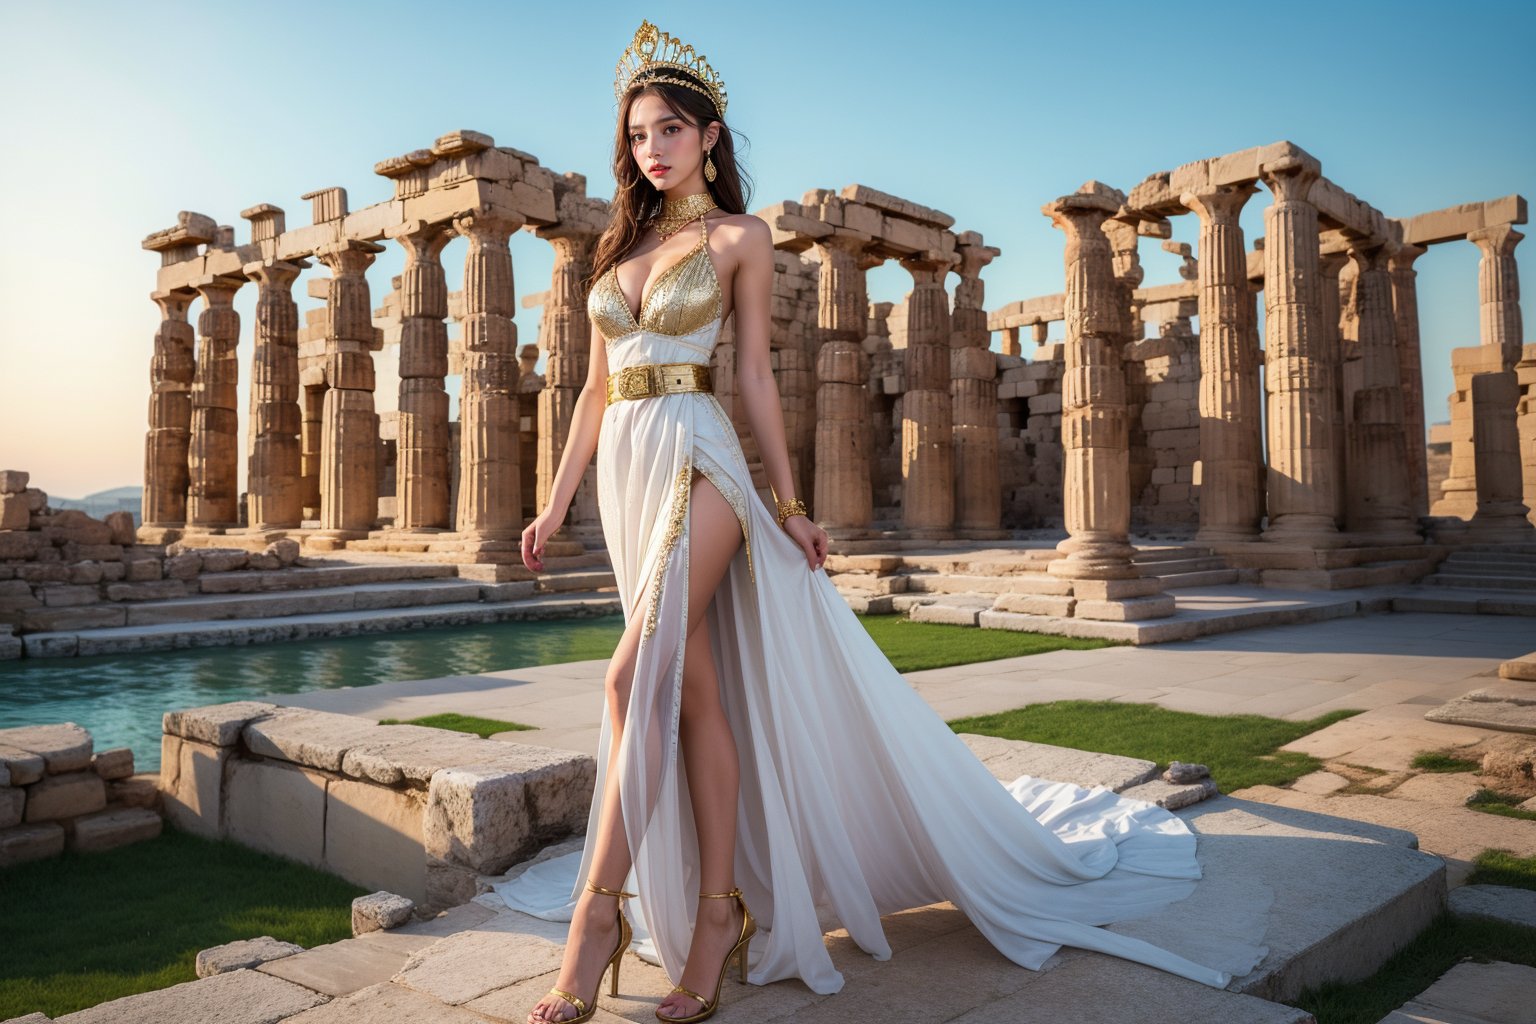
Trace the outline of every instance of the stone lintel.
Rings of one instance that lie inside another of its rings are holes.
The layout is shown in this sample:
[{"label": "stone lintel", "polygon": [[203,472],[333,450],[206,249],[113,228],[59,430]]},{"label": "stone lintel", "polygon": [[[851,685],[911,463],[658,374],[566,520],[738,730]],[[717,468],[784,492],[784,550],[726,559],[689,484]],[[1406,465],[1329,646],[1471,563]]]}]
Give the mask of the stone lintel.
[{"label": "stone lintel", "polygon": [[955,225],[954,217],[934,208],[921,205],[861,184],[849,184],[836,194],[841,198],[861,203],[880,210],[890,215],[934,227],[947,229]]},{"label": "stone lintel", "polygon": [[1402,229],[1402,241],[1408,244],[1427,245],[1463,239],[1473,231],[1503,224],[1523,224],[1527,222],[1527,204],[1524,196],[1514,194],[1491,200],[1454,206],[1397,220]]}]

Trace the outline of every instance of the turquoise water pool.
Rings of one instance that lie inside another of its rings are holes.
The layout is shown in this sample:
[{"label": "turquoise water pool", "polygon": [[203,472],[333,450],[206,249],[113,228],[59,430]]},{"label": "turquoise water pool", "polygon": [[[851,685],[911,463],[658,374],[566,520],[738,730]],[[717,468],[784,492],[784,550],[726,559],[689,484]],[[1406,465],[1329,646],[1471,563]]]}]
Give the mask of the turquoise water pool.
[{"label": "turquoise water pool", "polygon": [[257,696],[466,674],[611,656],[622,632],[622,615],[592,618],[512,621],[484,625],[256,645],[126,655],[0,662],[0,728],[73,721],[92,732],[97,751],[126,745],[134,751],[136,771],[158,771],[162,714],[167,710],[233,701]]}]

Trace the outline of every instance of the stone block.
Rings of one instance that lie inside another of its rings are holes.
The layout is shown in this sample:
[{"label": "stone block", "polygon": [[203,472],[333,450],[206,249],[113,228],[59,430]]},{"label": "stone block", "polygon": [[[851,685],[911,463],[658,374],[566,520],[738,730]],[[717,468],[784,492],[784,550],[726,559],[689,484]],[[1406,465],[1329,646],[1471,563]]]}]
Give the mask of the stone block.
[{"label": "stone block", "polygon": [[165,733],[218,746],[233,746],[247,724],[253,720],[278,710],[278,705],[256,701],[238,701],[165,712],[162,719],[162,727]]},{"label": "stone block", "polygon": [[202,950],[197,954],[195,968],[198,978],[204,978],[244,968],[255,968],[265,963],[304,951],[304,947],[294,943],[275,939],[271,936],[261,936],[253,939],[239,940]]},{"label": "stone block", "polygon": [[423,841],[428,855],[443,863],[493,875],[532,854],[543,844],[584,828],[596,775],[596,760],[589,755],[506,743],[507,754],[495,761],[446,768],[431,776]]},{"label": "stone block", "polygon": [[237,970],[113,1000],[57,1018],[57,1024],[230,1024],[275,1024],[329,1000],[327,996],[283,979],[250,969]]},{"label": "stone block", "polygon": [[160,800],[159,773],[145,773],[125,779],[113,780],[107,783],[108,803],[131,807],[159,808]]},{"label": "stone block", "polygon": [[1492,919],[1516,924],[1528,928],[1536,928],[1536,891],[1514,887],[1494,885],[1464,885],[1451,890],[1448,897],[1448,908],[1457,915]]},{"label": "stone block", "polygon": [[42,778],[45,770],[45,761],[42,755],[15,746],[0,740],[0,764],[9,776],[9,785],[20,786],[34,782]]},{"label": "stone block", "polygon": [[234,752],[228,746],[215,746],[168,734],[162,736],[161,775],[161,796],[166,818],[181,830],[208,838],[222,838],[224,834],[222,793],[225,765]]},{"label": "stone block", "polygon": [[[57,774],[77,771],[90,767],[93,750],[93,740],[89,732],[74,722],[0,729],[0,749],[7,748],[31,753],[41,758],[48,774]],[[13,771],[13,784],[21,784],[32,779],[18,781]]]},{"label": "stone block", "polygon": [[1091,579],[1073,579],[1072,584],[1073,596],[1080,601],[1119,601],[1129,598],[1138,598],[1162,593],[1163,587],[1162,581],[1155,577],[1138,577],[1140,578],[1103,580]]},{"label": "stone block", "polygon": [[395,789],[371,782],[332,778],[327,788],[324,818],[324,869],[360,885],[379,887],[420,901],[426,897],[426,880],[423,827],[427,795],[420,789]]},{"label": "stone block", "polygon": [[92,758],[91,765],[100,777],[106,780],[122,779],[134,775],[134,760],[131,748],[121,747],[98,752]]},{"label": "stone block", "polygon": [[962,732],[958,735],[996,778],[1006,783],[1024,775],[1070,783],[1086,788],[1102,786],[1118,792],[1156,779],[1156,763],[1150,760],[1081,750],[1036,742]]},{"label": "stone block", "polygon": [[26,795],[23,787],[6,785],[0,787],[0,829],[7,829],[22,823]]},{"label": "stone block", "polygon": [[23,493],[27,490],[31,474],[25,471],[11,470],[0,470],[0,493],[5,495]]},{"label": "stone block", "polygon": [[1117,600],[1078,600],[1074,610],[1074,617],[1107,621],[1132,621],[1170,616],[1176,611],[1175,597],[1170,594],[1157,594],[1152,596],[1128,598]]},{"label": "stone block", "polygon": [[1219,788],[1213,779],[1205,778],[1193,782],[1183,783],[1173,783],[1158,779],[1122,790],[1122,795],[1155,804],[1170,810],[1179,809],[1218,794]]},{"label": "stone block", "polygon": [[404,896],[383,890],[354,899],[352,903],[352,929],[354,936],[376,931],[393,929],[409,922],[413,916],[416,902]]},{"label": "stone block", "polygon": [[1076,602],[1074,598],[1067,596],[1010,593],[998,595],[991,610],[1024,614],[1064,617],[1070,616]]},{"label": "stone block", "polygon": [[161,816],[153,810],[136,807],[125,807],[105,810],[81,816],[73,821],[71,832],[71,848],[80,852],[88,852],[106,850],[153,838],[161,834],[163,823]]},{"label": "stone block", "polygon": [[376,744],[398,734],[394,730],[408,727],[410,735],[428,737],[443,732],[422,727],[379,726],[376,722],[350,715],[295,708],[280,708],[268,715],[253,719],[244,728],[242,734],[245,745],[253,753],[310,767],[341,772],[345,753],[352,747],[370,743]]},{"label": "stone block", "polygon": [[18,493],[0,495],[0,530],[25,530],[29,528],[31,515],[25,495]]},{"label": "stone block", "polygon": [[158,567],[153,563],[136,562],[129,565],[146,565],[155,570],[154,576],[139,582],[126,582],[109,584],[106,589],[107,600],[115,601],[143,601],[176,599],[188,596],[186,583],[180,579],[158,579]]},{"label": "stone block", "polygon": [[49,821],[33,824],[23,824],[0,830],[0,869],[25,862],[55,856],[63,852],[65,845],[65,830],[58,822]]},{"label": "stone block", "polygon": [[224,790],[223,823],[227,837],[256,849],[267,851],[318,868],[324,868],[325,810],[327,777],[324,773],[271,761],[254,762],[235,758],[228,763]]},{"label": "stone block", "polygon": [[71,818],[99,810],[106,806],[105,782],[93,770],[87,770],[47,776],[26,788],[25,822],[33,822]]}]

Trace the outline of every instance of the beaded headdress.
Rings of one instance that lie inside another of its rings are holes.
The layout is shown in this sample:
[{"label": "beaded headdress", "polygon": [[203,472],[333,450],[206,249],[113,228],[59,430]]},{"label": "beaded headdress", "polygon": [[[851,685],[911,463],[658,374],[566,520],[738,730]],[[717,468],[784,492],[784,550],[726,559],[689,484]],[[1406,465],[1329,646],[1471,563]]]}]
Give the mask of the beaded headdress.
[{"label": "beaded headdress", "polygon": [[[615,97],[621,102],[626,91],[635,83],[661,81],[688,87],[704,93],[711,98],[720,117],[724,117],[727,100],[723,83],[703,54],[696,54],[692,45],[684,43],[644,19],[632,41],[621,56],[616,66]],[[683,71],[697,78],[699,82],[666,73],[670,68]]]}]

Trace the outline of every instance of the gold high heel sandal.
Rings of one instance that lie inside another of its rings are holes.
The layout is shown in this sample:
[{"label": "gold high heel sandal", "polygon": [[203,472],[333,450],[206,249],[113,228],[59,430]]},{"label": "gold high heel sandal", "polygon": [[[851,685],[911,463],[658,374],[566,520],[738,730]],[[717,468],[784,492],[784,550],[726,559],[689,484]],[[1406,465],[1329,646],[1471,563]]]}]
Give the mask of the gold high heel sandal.
[{"label": "gold high heel sandal", "polygon": [[[630,944],[632,937],[632,928],[623,913],[623,900],[628,897],[634,897],[639,894],[601,887],[589,879],[586,884],[587,889],[601,894],[617,896],[619,900],[616,910],[620,931],[618,944],[604,968],[612,967],[610,995],[617,996],[620,961],[624,952]],[[574,994],[558,988],[552,987],[547,994],[553,994],[575,1006],[579,1012],[577,1016],[566,1018],[545,1018],[557,1024],[579,1024],[590,1019],[596,1011],[596,1003],[602,977],[601,972],[590,1001],[584,1001]]]},{"label": "gold high heel sandal", "polygon": [[673,1024],[688,1024],[704,1020],[713,1015],[717,1008],[724,975],[734,957],[739,965],[739,981],[745,983],[747,970],[746,955],[750,940],[756,929],[755,921],[746,905],[739,887],[734,887],[730,891],[722,893],[700,893],[700,897],[721,898],[735,898],[740,905],[744,914],[741,935],[722,963],[712,999],[706,1001],[703,996],[680,985],[675,985],[671,992],[684,994],[702,1004],[701,1011],[689,1016],[677,1017],[664,1015],[658,1006],[655,1014],[659,1020]]}]

